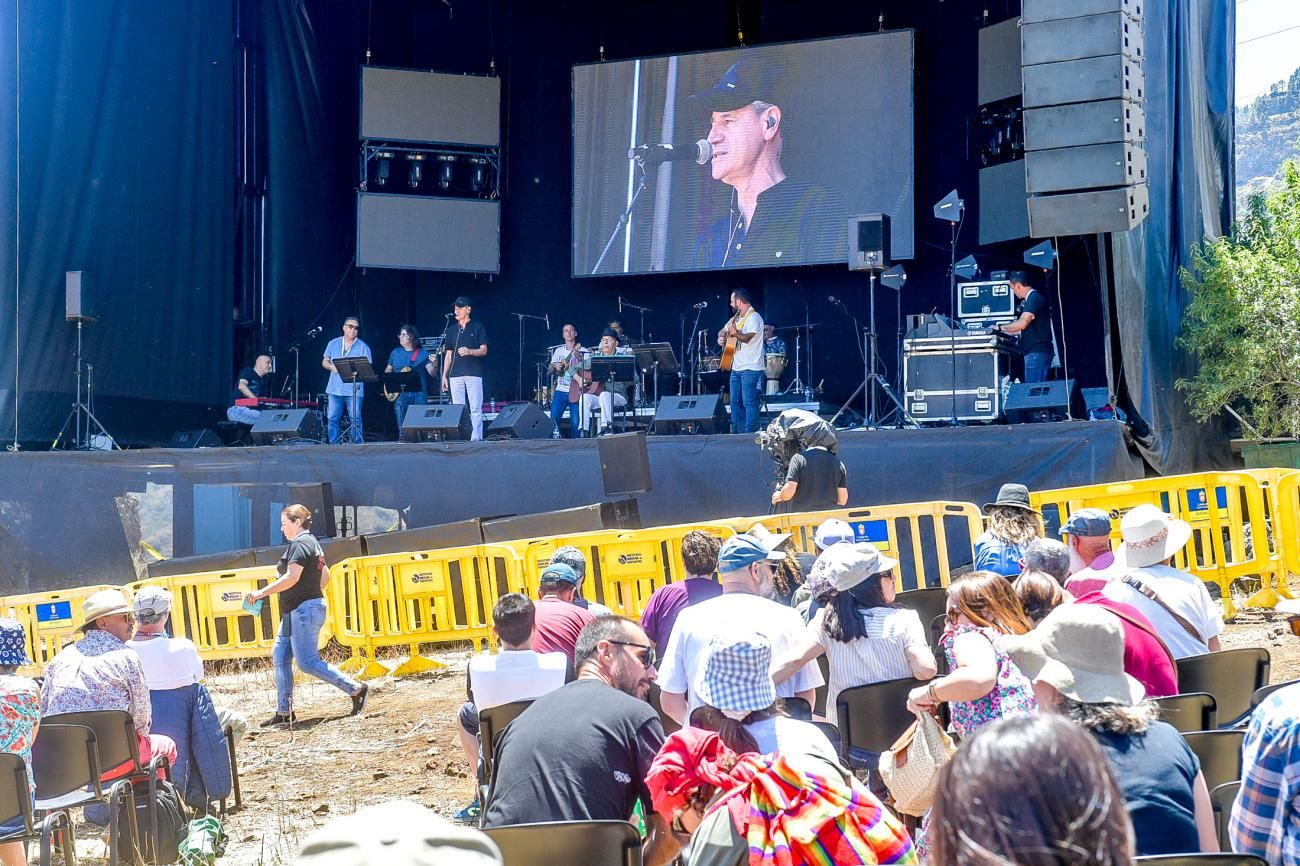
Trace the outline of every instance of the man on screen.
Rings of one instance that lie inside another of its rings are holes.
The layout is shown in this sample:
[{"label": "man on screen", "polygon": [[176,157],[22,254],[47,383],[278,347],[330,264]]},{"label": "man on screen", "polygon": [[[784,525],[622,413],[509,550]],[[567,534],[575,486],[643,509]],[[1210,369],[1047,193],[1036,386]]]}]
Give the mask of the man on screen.
[{"label": "man on screen", "polygon": [[712,147],[711,176],[732,188],[729,215],[704,228],[697,242],[696,268],[740,267],[838,261],[845,258],[845,213],[841,197],[831,189],[787,177],[781,162],[783,144],[783,110],[774,100],[771,72],[753,61],[741,61],[731,66],[711,89],[692,95],[692,100],[710,110],[711,120],[708,141]]}]

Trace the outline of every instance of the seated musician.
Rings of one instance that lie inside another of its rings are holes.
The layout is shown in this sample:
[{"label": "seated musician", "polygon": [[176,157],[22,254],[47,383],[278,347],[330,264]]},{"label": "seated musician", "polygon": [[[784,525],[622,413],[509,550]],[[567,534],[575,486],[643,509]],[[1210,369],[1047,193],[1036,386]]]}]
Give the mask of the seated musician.
[{"label": "seated musician", "polygon": [[258,355],[253,367],[245,367],[239,372],[236,385],[232,392],[232,404],[227,411],[227,418],[233,422],[249,425],[254,425],[260,417],[260,411],[254,407],[235,405],[234,400],[249,399],[257,400],[261,395],[265,378],[271,370],[272,360],[269,355]]},{"label": "seated musician", "polygon": [[580,435],[585,435],[591,423],[593,408],[598,405],[600,409],[602,426],[598,436],[613,432],[613,414],[615,407],[622,408],[626,406],[629,383],[617,382],[610,384],[592,380],[591,359],[603,356],[630,355],[632,350],[618,346],[618,335],[613,329],[607,328],[602,333],[598,349],[593,353],[584,356],[582,371],[575,371],[575,377],[581,377],[583,388],[580,405]]},{"label": "seated musician", "polygon": [[403,324],[399,331],[399,346],[390,353],[385,372],[417,372],[420,380],[418,390],[410,390],[391,395],[386,386],[384,392],[386,397],[394,402],[398,433],[398,441],[404,441],[402,430],[404,419],[408,408],[412,405],[426,403],[429,383],[429,373],[426,368],[431,356],[418,342],[420,336],[418,331],[413,325]]}]

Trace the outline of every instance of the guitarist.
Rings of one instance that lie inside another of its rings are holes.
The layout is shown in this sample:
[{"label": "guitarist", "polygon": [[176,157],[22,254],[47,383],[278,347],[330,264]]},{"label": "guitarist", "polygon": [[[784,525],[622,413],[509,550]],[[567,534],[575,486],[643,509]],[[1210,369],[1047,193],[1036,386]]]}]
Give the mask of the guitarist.
[{"label": "guitarist", "polygon": [[418,372],[421,384],[419,391],[407,391],[392,395],[384,388],[385,397],[394,402],[398,431],[398,442],[403,441],[402,426],[407,409],[414,404],[426,402],[429,382],[429,374],[426,368],[429,361],[429,352],[419,345],[419,332],[413,325],[403,324],[399,331],[399,346],[390,353],[385,372]]},{"label": "guitarist", "polygon": [[724,348],[722,367],[731,371],[730,383],[731,433],[752,433],[757,430],[759,419],[759,401],[765,375],[765,364],[763,338],[764,324],[762,318],[753,307],[751,295],[747,289],[739,288],[733,291],[730,299],[735,315],[718,334],[718,344]]},{"label": "guitarist", "polygon": [[631,355],[631,349],[618,346],[618,332],[608,328],[603,331],[596,353],[586,353],[581,371],[575,371],[574,381],[580,383],[582,389],[580,400],[580,435],[585,435],[592,418],[593,407],[600,406],[602,425],[601,434],[612,431],[613,413],[615,407],[622,408],[627,405],[627,383],[616,382],[607,387],[602,381],[591,381],[591,359],[596,356]]},{"label": "guitarist", "polygon": [[550,366],[553,377],[553,389],[551,415],[556,427],[552,437],[561,438],[560,423],[567,411],[570,415],[570,438],[575,437],[578,431],[578,411],[576,407],[579,400],[581,383],[575,386],[575,372],[580,373],[582,366],[582,357],[585,351],[578,342],[576,327],[572,324],[565,324],[562,329],[564,343],[553,348],[550,359]]}]

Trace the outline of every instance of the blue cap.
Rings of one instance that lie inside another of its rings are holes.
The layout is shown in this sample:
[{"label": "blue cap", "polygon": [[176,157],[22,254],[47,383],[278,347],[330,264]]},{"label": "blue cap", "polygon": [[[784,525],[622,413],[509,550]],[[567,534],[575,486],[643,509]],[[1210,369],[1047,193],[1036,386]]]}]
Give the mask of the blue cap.
[{"label": "blue cap", "polygon": [[542,572],[541,579],[542,582],[562,582],[577,586],[579,580],[576,571],[570,566],[564,563],[552,563]]},{"label": "blue cap", "polygon": [[1083,508],[1073,512],[1058,533],[1062,535],[1073,535],[1081,537],[1102,537],[1110,535],[1112,526],[1110,515],[1106,511],[1095,508]]},{"label": "blue cap", "polygon": [[719,553],[718,568],[719,574],[739,571],[756,562],[765,561],[780,561],[785,558],[784,554],[774,550],[775,546],[769,547],[759,540],[747,534],[739,534],[731,537],[724,542]]},{"label": "blue cap", "polygon": [[691,95],[691,100],[713,111],[729,112],[758,101],[773,103],[777,101],[773,94],[773,83],[779,72],[775,65],[751,59],[740,61],[730,66],[711,88]]}]

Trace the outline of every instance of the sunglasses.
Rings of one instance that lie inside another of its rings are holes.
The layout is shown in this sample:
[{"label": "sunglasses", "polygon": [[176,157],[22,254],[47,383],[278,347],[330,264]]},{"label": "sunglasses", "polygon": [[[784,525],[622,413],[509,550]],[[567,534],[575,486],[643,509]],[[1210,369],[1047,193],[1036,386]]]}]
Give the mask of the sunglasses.
[{"label": "sunglasses", "polygon": [[644,651],[644,655],[638,657],[642,664],[647,668],[655,666],[657,660],[655,647],[652,645],[646,645],[634,642],[615,640],[611,640],[610,643],[614,644],[642,649]]}]

